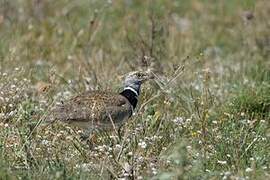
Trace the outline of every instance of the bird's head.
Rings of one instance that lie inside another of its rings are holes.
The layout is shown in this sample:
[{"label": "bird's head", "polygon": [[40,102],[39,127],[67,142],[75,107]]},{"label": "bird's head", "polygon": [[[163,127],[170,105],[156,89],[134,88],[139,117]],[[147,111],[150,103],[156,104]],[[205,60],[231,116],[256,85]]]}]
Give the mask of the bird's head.
[{"label": "bird's head", "polygon": [[128,88],[128,87],[133,89],[137,91],[138,92],[140,92],[140,88],[141,84],[151,79],[153,79],[153,73],[152,75],[151,71],[135,71],[128,73],[125,77],[124,84],[124,88]]}]

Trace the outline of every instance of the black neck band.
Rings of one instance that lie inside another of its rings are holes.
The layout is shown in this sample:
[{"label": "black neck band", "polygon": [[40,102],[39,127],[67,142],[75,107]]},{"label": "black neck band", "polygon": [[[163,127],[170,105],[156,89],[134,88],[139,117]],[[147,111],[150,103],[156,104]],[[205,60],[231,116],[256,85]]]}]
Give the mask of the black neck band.
[{"label": "black neck band", "polygon": [[136,94],[131,90],[130,89],[127,89],[123,90],[120,94],[128,99],[128,100],[133,107],[134,110],[137,104],[138,100],[137,98],[138,98]]}]

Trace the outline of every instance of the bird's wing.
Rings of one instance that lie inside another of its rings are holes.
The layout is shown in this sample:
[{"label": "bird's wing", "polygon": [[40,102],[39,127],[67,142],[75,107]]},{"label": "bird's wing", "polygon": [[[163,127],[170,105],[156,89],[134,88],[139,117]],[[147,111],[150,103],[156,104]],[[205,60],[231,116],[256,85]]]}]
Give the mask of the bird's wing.
[{"label": "bird's wing", "polygon": [[89,123],[93,123],[93,126],[105,125],[109,125],[113,122],[117,123],[128,116],[130,116],[132,112],[131,106],[126,98],[118,94],[114,94],[110,93],[95,91],[90,91],[77,96],[73,98],[68,101],[56,106],[54,110],[52,110],[53,117],[57,120],[73,124],[83,124],[87,123],[87,126],[89,126]]}]

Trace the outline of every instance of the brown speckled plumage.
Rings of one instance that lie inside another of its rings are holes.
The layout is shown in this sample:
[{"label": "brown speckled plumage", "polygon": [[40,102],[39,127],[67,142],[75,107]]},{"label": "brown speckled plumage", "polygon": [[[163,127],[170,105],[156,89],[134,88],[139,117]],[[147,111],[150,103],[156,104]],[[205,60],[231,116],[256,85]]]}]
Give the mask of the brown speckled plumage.
[{"label": "brown speckled plumage", "polygon": [[100,91],[88,91],[78,95],[72,98],[67,101],[65,101],[53,108],[47,118],[48,121],[53,121],[58,120],[81,128],[91,133],[93,131],[99,129],[110,129],[121,126],[133,113],[133,108],[135,108],[138,100],[137,99],[140,93],[140,87],[143,82],[149,78],[148,74],[140,72],[132,72],[125,78],[124,85],[124,90],[120,93],[116,93]]},{"label": "brown speckled plumage", "polygon": [[78,126],[83,129],[94,128],[99,128],[103,129],[112,128],[113,124],[117,126],[121,125],[124,121],[132,115],[132,107],[126,98],[116,93],[112,93],[100,91],[89,91],[82,94],[76,96],[65,102],[55,107],[52,112],[53,112],[54,118],[73,125]]}]

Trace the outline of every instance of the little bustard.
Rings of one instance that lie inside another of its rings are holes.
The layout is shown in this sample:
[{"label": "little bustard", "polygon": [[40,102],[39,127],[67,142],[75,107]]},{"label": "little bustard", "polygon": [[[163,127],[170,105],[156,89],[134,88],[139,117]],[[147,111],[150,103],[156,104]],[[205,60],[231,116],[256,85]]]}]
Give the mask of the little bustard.
[{"label": "little bustard", "polygon": [[132,115],[133,111],[136,107],[140,93],[141,85],[146,81],[153,78],[150,72],[135,71],[130,73],[125,77],[124,84],[124,88],[122,92],[118,93],[113,92],[97,91],[87,91],[72,98],[66,101],[65,101],[53,108],[47,119],[47,120],[52,121],[58,120],[83,129],[85,133],[82,137],[82,139],[86,139],[96,130],[106,130],[120,127],[123,123],[127,121]]}]

